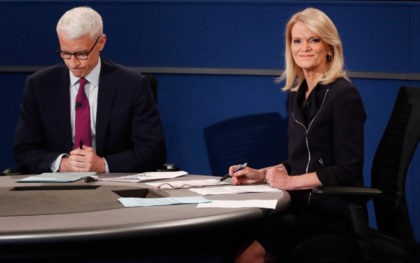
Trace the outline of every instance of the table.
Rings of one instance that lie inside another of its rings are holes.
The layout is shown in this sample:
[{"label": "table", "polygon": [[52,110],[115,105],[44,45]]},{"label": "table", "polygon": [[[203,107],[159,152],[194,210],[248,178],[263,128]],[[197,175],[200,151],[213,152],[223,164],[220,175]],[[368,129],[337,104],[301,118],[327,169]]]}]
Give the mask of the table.
[{"label": "table", "polygon": [[[0,260],[22,260],[29,262],[36,260],[44,262],[50,261],[54,262],[67,260],[74,262],[118,258],[154,258],[156,249],[162,254],[167,255],[208,251],[211,255],[217,252],[231,252],[240,241],[250,237],[266,214],[272,210],[257,208],[196,208],[196,204],[126,208],[116,200],[121,196],[139,197],[184,196],[198,195],[187,189],[157,190],[144,183],[129,183],[98,181],[91,183],[78,182],[45,184],[35,183],[16,183],[15,181],[26,176],[1,176],[0,181]],[[254,193],[206,196],[209,199],[278,199],[283,193]],[[171,180],[209,179],[215,177],[200,175],[189,175]],[[277,209],[282,209],[288,205],[290,198],[286,193],[278,202]],[[125,174],[101,174],[98,176],[120,176]],[[217,245],[211,242],[218,240]]]}]

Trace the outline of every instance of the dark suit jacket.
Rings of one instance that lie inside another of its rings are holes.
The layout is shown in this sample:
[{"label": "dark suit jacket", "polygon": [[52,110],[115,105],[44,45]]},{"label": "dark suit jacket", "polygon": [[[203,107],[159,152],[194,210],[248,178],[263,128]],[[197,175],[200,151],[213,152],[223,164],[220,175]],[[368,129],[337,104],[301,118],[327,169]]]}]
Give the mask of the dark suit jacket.
[{"label": "dark suit jacket", "polygon": [[[96,131],[96,151],[98,156],[105,157],[109,167],[109,172],[138,172],[154,170],[163,164],[166,159],[166,151],[163,131],[156,103],[153,98],[148,82],[144,75],[112,62],[102,59],[98,95]],[[62,153],[68,153],[73,149],[70,116],[70,93],[69,72],[65,64],[60,64],[49,67],[31,75],[27,78],[20,107],[20,115],[15,135],[14,155],[19,166],[27,173],[35,173],[48,172],[53,161]]]}]

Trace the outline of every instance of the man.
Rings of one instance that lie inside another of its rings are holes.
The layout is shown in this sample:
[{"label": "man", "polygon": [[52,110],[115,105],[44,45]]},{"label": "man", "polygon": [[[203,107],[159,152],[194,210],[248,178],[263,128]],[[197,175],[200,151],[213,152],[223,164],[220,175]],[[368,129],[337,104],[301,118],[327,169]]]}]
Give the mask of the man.
[{"label": "man", "polygon": [[[90,7],[76,7],[66,12],[59,20],[56,27],[60,48],[57,52],[65,63],[46,68],[32,75],[27,78],[20,108],[20,116],[15,135],[14,155],[21,169],[26,173],[91,171],[98,172],[138,172],[154,170],[162,165],[166,158],[166,151],[163,131],[156,103],[153,99],[147,78],[139,73],[100,57],[100,53],[104,48],[107,39],[103,31],[102,17]],[[85,101],[80,100],[84,96]]]}]

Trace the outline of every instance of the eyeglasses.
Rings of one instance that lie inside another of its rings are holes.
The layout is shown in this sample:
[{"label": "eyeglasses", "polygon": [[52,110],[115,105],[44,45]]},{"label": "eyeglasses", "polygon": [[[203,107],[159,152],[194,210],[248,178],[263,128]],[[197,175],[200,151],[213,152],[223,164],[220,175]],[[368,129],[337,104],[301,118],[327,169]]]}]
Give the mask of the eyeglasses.
[{"label": "eyeglasses", "polygon": [[89,56],[89,55],[92,51],[98,42],[98,41],[101,36],[99,36],[96,40],[92,47],[87,51],[83,51],[71,53],[71,52],[62,51],[59,49],[55,52],[58,54],[64,59],[71,59],[72,54],[76,59],[81,60],[86,60]]},{"label": "eyeglasses", "polygon": [[167,183],[162,183],[157,186],[158,191],[159,190],[166,189],[186,189],[192,187],[192,185],[188,184],[181,184],[177,183],[173,184],[169,183],[165,182]]}]

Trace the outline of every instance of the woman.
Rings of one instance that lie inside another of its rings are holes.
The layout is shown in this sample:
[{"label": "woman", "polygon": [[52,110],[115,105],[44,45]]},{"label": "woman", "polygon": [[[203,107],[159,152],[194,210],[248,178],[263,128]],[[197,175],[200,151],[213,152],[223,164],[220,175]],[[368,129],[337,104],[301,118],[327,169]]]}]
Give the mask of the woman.
[{"label": "woman", "polygon": [[234,184],[245,184],[267,182],[271,187],[290,191],[293,204],[285,211],[272,213],[259,236],[236,258],[236,262],[270,262],[280,258],[286,261],[294,247],[304,239],[321,234],[342,232],[352,227],[345,202],[337,197],[311,195],[310,189],[320,186],[359,186],[363,184],[364,132],[365,110],[359,94],[346,75],[341,41],[335,25],[324,12],[313,8],[308,8],[293,15],[286,26],[285,53],[285,70],[279,80],[286,82],[283,90],[289,93],[288,107],[289,119],[288,135],[289,139],[288,160],[277,165],[260,169],[246,168],[234,172],[236,165],[228,168]]}]

